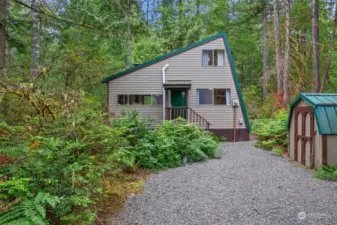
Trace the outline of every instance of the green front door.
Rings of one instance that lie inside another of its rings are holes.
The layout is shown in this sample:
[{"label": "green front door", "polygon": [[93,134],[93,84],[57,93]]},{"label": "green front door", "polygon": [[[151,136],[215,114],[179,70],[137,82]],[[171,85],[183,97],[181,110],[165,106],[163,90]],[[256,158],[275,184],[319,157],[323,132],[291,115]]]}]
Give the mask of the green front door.
[{"label": "green front door", "polygon": [[187,107],[187,98],[186,100],[187,94],[187,90],[185,89],[172,89],[171,92],[171,104],[172,108],[171,113],[171,119],[174,119],[180,117],[187,119],[186,118],[187,113],[186,115],[187,110],[186,105]]}]

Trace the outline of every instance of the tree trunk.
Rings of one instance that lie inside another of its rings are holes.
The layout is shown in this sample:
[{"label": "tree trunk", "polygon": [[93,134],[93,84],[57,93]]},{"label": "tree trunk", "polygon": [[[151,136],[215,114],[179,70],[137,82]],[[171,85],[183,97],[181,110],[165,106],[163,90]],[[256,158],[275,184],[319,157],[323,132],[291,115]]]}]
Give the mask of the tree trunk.
[{"label": "tree trunk", "polygon": [[146,23],[148,26],[149,18],[149,0],[146,0]]},{"label": "tree trunk", "polygon": [[290,0],[284,0],[285,9],[286,13],[286,37],[285,50],[284,65],[283,84],[283,100],[284,102],[288,102],[289,98],[288,94],[289,92],[288,88],[289,82],[290,62],[290,18]]},{"label": "tree trunk", "polygon": [[32,10],[31,9],[32,23],[32,38],[31,42],[32,46],[32,55],[31,74],[33,76],[38,76],[39,71],[40,57],[40,36],[41,20],[39,12],[40,8],[40,1],[38,0],[32,0],[31,4]]},{"label": "tree trunk", "polygon": [[334,43],[336,34],[337,18],[337,0],[336,0],[335,7],[335,13],[333,26],[330,43],[330,47],[328,55],[326,59],[324,71],[324,74],[321,87],[320,90],[320,92],[323,92],[325,88],[326,82],[328,78],[329,74],[329,72],[331,65],[331,53],[334,49]]},{"label": "tree trunk", "polygon": [[278,0],[274,0],[273,7],[274,5],[274,22],[275,42],[275,51],[276,57],[275,55],[276,61],[276,67],[277,85],[277,93],[281,96],[283,96],[283,72],[282,53],[281,39],[280,28],[279,9],[279,4]]},{"label": "tree trunk", "polygon": [[13,47],[9,47],[8,50],[8,64],[11,69],[14,67],[14,49]]},{"label": "tree trunk", "polygon": [[6,22],[9,10],[9,1],[7,0],[0,0],[0,69],[4,68],[6,63],[6,32],[5,28],[6,26]]},{"label": "tree trunk", "polygon": [[127,60],[128,68],[131,68],[132,64],[131,66],[131,7],[130,0],[128,0],[128,12],[127,10],[128,16],[127,30],[128,42],[127,47],[128,49],[127,48],[128,53]]},{"label": "tree trunk", "polygon": [[320,77],[319,58],[319,19],[318,4],[318,0],[313,0],[312,3],[312,29],[313,53],[313,84],[312,91],[315,92],[319,92],[320,90]]},{"label": "tree trunk", "polygon": [[264,102],[265,104],[268,93],[268,84],[269,76],[268,57],[269,50],[268,45],[269,40],[268,29],[268,5],[266,4],[264,9],[263,16],[264,37],[263,54],[263,104]]},{"label": "tree trunk", "polygon": [[275,51],[276,67],[276,71],[277,89],[277,93],[283,96],[283,71],[282,52],[282,48],[281,39],[280,28],[279,9],[279,4],[278,0],[274,0],[273,4],[274,12],[274,23],[275,43]]},{"label": "tree trunk", "polygon": [[0,26],[0,70],[4,68],[6,63],[6,45],[5,28],[5,24],[1,23]]}]

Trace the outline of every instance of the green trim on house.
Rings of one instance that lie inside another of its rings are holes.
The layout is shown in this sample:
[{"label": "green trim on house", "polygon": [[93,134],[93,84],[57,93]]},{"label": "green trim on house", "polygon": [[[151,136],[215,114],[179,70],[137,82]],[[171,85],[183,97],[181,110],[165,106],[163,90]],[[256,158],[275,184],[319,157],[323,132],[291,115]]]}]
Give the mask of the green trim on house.
[{"label": "green trim on house", "polygon": [[195,43],[169,53],[161,56],[154,59],[125,70],[105,78],[102,81],[102,83],[107,83],[110,81],[126,75],[133,72],[159,62],[189,50],[204,44],[219,38],[223,38],[225,47],[227,52],[230,63],[230,66],[236,87],[237,93],[238,94],[242,112],[244,117],[248,132],[252,130],[249,121],[248,114],[245,105],[240,85],[236,69],[228,41],[227,36],[225,32],[221,32],[217,34],[199,41]]},{"label": "green trim on house", "polygon": [[108,81],[116,79],[120,77],[128,74],[135,71],[146,67],[159,62],[166,59],[174,56],[206,43],[207,43],[220,37],[224,37],[226,33],[222,32],[217,34],[199,41],[190,45],[184,47],[174,51],[158,57],[154,59],[138,65],[134,67],[125,70],[105,78],[102,81],[102,83],[107,83]]},{"label": "green trim on house", "polygon": [[251,127],[249,121],[248,114],[245,105],[241,89],[237,73],[233,58],[231,52],[227,37],[226,33],[222,32],[224,33],[221,33],[224,40],[224,42],[227,52],[230,63],[231,71],[232,69],[232,74],[234,78],[235,83],[237,92],[238,94],[241,107],[244,117],[248,131],[251,131]]}]

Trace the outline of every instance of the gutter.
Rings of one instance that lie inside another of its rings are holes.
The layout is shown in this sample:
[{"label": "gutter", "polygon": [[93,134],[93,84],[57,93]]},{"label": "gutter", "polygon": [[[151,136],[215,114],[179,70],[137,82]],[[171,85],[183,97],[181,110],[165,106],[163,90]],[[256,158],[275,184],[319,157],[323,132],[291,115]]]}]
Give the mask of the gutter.
[{"label": "gutter", "polygon": [[162,102],[163,106],[163,121],[165,120],[166,116],[166,97],[165,92],[166,94],[164,85],[166,82],[166,74],[165,72],[166,70],[169,66],[169,64],[166,64],[162,69],[162,77],[163,91],[162,96],[163,98]]}]

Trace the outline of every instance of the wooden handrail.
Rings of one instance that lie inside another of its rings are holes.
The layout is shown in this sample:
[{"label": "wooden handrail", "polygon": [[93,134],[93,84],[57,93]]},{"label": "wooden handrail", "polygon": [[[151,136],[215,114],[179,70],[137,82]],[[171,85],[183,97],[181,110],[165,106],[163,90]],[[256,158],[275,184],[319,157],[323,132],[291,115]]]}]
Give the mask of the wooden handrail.
[{"label": "wooden handrail", "polygon": [[180,117],[186,119],[188,122],[197,124],[197,125],[203,129],[208,130],[210,129],[210,125],[211,125],[208,121],[192,109],[190,107],[186,107],[182,106],[183,107],[170,107],[166,108],[166,120],[170,120],[175,119]]}]

